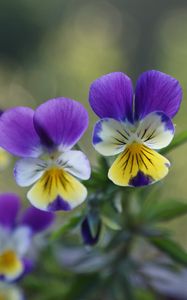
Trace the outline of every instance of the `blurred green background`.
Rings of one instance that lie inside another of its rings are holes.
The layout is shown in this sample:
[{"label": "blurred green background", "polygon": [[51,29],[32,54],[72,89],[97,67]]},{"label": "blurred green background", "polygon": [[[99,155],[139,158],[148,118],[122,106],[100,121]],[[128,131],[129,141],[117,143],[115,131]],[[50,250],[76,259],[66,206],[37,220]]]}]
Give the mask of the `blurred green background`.
[{"label": "blurred green background", "polygon": [[[157,69],[170,74],[178,79],[183,86],[184,96],[182,106],[175,120],[177,133],[187,128],[186,115],[187,107],[187,0],[113,0],[109,1],[99,0],[92,1],[80,0],[43,0],[39,1],[33,0],[0,0],[0,103],[1,109],[18,105],[24,105],[34,107],[48,99],[60,96],[72,98],[83,103],[90,113],[90,128],[81,142],[81,146],[91,159],[92,163],[96,164],[96,154],[91,144],[91,136],[92,128],[96,119],[87,102],[89,86],[92,81],[103,74],[115,71],[122,71],[128,74],[133,80],[135,84],[138,75],[142,72],[149,69]],[[187,202],[187,146],[183,146],[169,155],[172,165],[170,173],[163,182],[163,198],[176,198]],[[12,167],[0,173],[0,186],[1,192],[8,191],[16,191],[25,195],[24,191],[17,187],[13,179]],[[175,231],[175,238],[187,248],[187,237],[186,232],[187,216],[168,225]]]}]

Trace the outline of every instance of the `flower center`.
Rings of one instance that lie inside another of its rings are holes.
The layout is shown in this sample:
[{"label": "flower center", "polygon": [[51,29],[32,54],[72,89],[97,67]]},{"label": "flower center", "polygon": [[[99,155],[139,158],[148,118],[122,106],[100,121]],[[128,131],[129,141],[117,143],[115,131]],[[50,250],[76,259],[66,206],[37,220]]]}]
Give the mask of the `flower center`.
[{"label": "flower center", "polygon": [[17,260],[17,257],[14,251],[10,250],[7,250],[1,254],[0,255],[0,273],[4,273],[5,271],[11,267],[16,264]]},{"label": "flower center", "polygon": [[64,170],[57,167],[52,167],[45,172],[41,179],[41,183],[43,187],[43,190],[49,194],[53,193],[54,189],[59,188],[57,187],[62,186],[65,190],[68,183],[69,185],[69,181],[67,178],[66,173]]},{"label": "flower center", "polygon": [[119,159],[120,166],[123,170],[123,174],[128,173],[131,175],[129,176],[135,176],[142,165],[145,170],[153,166],[153,161],[152,161],[154,157],[150,149],[146,146],[140,143],[136,142],[131,142],[133,143],[129,144],[121,155],[120,160]]},{"label": "flower center", "polygon": [[49,161],[53,162],[57,160],[58,158],[58,157],[63,153],[58,151],[54,151],[49,153],[46,152],[41,155],[40,158],[45,161]]},{"label": "flower center", "polygon": [[7,299],[5,294],[3,293],[4,294],[0,294],[0,300],[6,300]]},{"label": "flower center", "polygon": [[141,153],[142,149],[142,144],[136,141],[133,141],[132,143],[128,145],[127,149],[129,149],[129,151],[130,151],[132,155],[137,155],[135,154],[139,155]]},{"label": "flower center", "polygon": [[16,253],[14,251],[10,250],[7,250],[0,254],[0,274],[3,275],[8,278],[14,279],[20,276],[20,275],[23,271],[23,265],[22,261],[18,258]]}]

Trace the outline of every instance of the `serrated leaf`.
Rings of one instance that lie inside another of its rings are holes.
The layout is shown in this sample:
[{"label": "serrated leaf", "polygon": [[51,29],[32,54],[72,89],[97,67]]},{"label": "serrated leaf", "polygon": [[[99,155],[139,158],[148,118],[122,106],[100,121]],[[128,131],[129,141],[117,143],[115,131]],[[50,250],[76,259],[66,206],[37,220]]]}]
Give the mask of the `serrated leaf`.
[{"label": "serrated leaf", "polygon": [[172,150],[173,150],[183,144],[187,142],[187,131],[184,131],[175,136],[173,140],[168,147],[165,148],[160,151],[161,154],[165,154],[171,151]]},{"label": "serrated leaf", "polygon": [[52,233],[51,238],[52,239],[57,239],[61,237],[62,235],[75,228],[82,220],[82,216],[78,215],[73,217],[66,223],[56,231]]},{"label": "serrated leaf", "polygon": [[175,242],[167,238],[160,237],[152,237],[154,238],[149,238],[149,240],[151,243],[153,245],[174,260],[174,261],[183,265],[187,265],[187,252],[179,245]]}]

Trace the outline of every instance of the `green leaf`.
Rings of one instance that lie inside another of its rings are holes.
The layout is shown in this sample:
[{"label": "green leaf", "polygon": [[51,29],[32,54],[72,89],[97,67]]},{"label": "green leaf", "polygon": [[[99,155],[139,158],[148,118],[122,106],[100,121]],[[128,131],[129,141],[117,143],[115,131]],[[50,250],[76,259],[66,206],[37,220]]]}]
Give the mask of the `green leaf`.
[{"label": "green leaf", "polygon": [[101,218],[104,224],[108,227],[113,230],[121,230],[121,228],[120,224],[119,224],[114,220],[110,218],[105,215],[101,215]]},{"label": "green leaf", "polygon": [[110,201],[106,201],[102,207],[101,214],[101,218],[104,224],[108,227],[113,230],[120,230],[121,228],[121,224],[120,226],[122,215],[118,213],[114,207],[112,202]]},{"label": "green leaf", "polygon": [[80,215],[78,215],[73,217],[59,229],[56,231],[52,233],[51,238],[52,239],[57,239],[61,237],[63,235],[69,231],[73,229],[82,221],[82,216]]},{"label": "green leaf", "polygon": [[171,235],[170,231],[167,230],[162,228],[159,228],[151,226],[150,225],[149,223],[146,227],[146,225],[142,226],[139,226],[138,231],[139,234],[142,235],[147,238],[148,236],[148,238],[157,237],[167,237]]},{"label": "green leaf", "polygon": [[98,160],[99,169],[103,174],[103,172],[107,174],[108,172],[109,165],[108,164],[106,157],[102,156],[100,156]]},{"label": "green leaf", "polygon": [[122,204],[122,197],[121,193],[116,193],[116,194],[113,199],[112,204],[117,213],[122,213],[123,209]]},{"label": "green leaf", "polygon": [[168,147],[165,148],[160,151],[161,154],[166,154],[172,150],[187,142],[187,131],[184,131],[182,132],[177,135],[176,136],[173,140]]},{"label": "green leaf", "polygon": [[154,246],[163,252],[171,258],[176,262],[181,264],[183,265],[187,265],[187,252],[179,245],[175,242],[167,238],[159,237],[154,237],[148,239]]},{"label": "green leaf", "polygon": [[158,221],[156,222],[162,221],[160,222],[168,221],[183,215],[186,214],[187,214],[187,204],[182,202],[179,202],[175,200],[170,200],[161,202],[161,201],[157,202],[153,200],[154,201],[150,201],[150,205],[148,202],[146,205],[143,209],[141,213],[142,217],[142,219],[145,219],[149,221]]},{"label": "green leaf", "polygon": [[117,300],[122,300],[120,299],[127,300],[135,300],[134,293],[135,289],[132,286],[128,277],[124,275],[123,276],[123,277],[118,276],[114,278],[113,276],[112,279],[108,286],[109,293],[113,296],[112,299]]},{"label": "green leaf", "polygon": [[156,300],[155,296],[156,298],[156,296],[151,293],[150,291],[143,289],[140,288],[135,290],[135,294],[136,300]]},{"label": "green leaf", "polygon": [[99,278],[98,274],[87,274],[85,275],[80,275],[74,279],[74,280],[71,285],[71,287],[68,292],[67,292],[63,298],[63,300],[74,300],[72,299],[81,300],[87,300],[91,298],[91,297],[94,293],[96,294],[100,287],[102,283],[101,279]]},{"label": "green leaf", "polygon": [[108,181],[109,181],[106,174],[98,169],[94,169],[96,170],[92,170],[91,178],[88,180],[84,182],[84,184],[87,188],[91,188],[95,190],[98,189],[102,189],[104,188],[105,190],[107,183],[108,185]]}]

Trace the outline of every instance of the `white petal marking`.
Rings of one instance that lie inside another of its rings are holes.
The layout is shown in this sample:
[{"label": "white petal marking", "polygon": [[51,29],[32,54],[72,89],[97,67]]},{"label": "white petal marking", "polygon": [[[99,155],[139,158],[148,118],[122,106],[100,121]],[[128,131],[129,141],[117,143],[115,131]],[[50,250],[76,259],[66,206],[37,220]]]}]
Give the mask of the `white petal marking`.
[{"label": "white petal marking", "polygon": [[25,186],[29,186],[35,182],[42,176],[48,165],[47,162],[44,161],[40,159],[34,158],[25,158],[18,161],[17,162],[15,166],[14,173],[14,174],[17,184],[24,187]]},{"label": "white petal marking", "polygon": [[103,155],[108,156],[115,155],[121,153],[125,148],[127,143],[128,143],[131,136],[130,125],[128,122],[122,122],[109,118],[104,118],[106,119],[102,119],[96,123],[93,134],[93,144],[96,150]]},{"label": "white petal marking", "polygon": [[13,248],[15,251],[19,256],[23,256],[28,250],[31,242],[31,229],[27,226],[20,226],[14,231],[11,237],[11,242],[14,248]]},{"label": "white petal marking", "polygon": [[136,133],[140,140],[148,147],[154,149],[161,149],[169,145],[174,135],[174,126],[170,118],[164,114],[157,112],[153,112],[155,113],[151,113],[144,118],[140,123],[137,129]]},{"label": "white petal marking", "polygon": [[85,180],[89,179],[91,172],[90,164],[88,159],[84,153],[80,151],[72,150],[62,153],[60,156],[57,160],[56,162],[58,166],[62,167],[64,170],[77,177],[81,179]]}]

